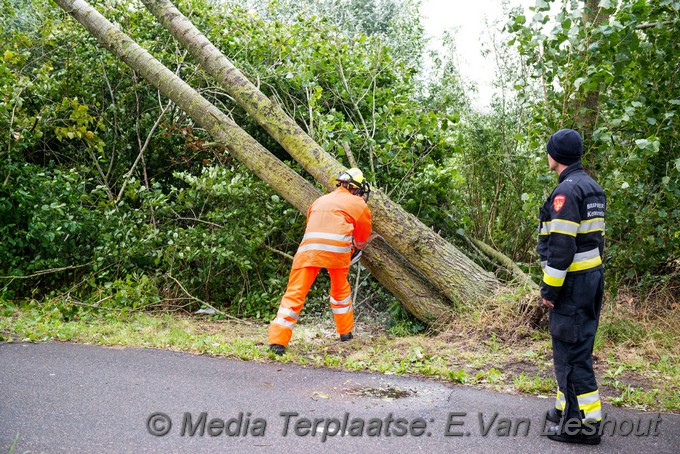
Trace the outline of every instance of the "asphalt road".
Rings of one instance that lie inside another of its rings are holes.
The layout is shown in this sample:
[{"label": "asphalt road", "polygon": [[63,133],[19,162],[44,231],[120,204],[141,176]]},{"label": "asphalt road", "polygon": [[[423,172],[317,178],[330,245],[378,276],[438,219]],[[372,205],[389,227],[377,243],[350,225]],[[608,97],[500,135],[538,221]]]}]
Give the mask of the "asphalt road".
[{"label": "asphalt road", "polygon": [[15,442],[14,453],[176,453],[214,453],[325,452],[348,453],[443,452],[470,453],[584,452],[605,453],[680,453],[680,415],[636,412],[604,405],[614,435],[606,434],[600,446],[588,447],[560,444],[543,437],[542,416],[553,400],[502,394],[435,382],[395,376],[305,368],[278,363],[261,364],[151,349],[113,348],[61,343],[31,344],[0,344],[0,453],[7,453]]}]

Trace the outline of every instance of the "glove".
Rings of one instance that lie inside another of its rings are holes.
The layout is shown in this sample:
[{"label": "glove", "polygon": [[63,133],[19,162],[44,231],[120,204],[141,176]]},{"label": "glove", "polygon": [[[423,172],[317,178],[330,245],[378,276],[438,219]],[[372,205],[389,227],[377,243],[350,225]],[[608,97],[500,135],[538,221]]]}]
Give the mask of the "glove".
[{"label": "glove", "polygon": [[362,250],[356,250],[352,253],[351,257],[350,266],[358,262],[360,259],[362,255]]}]

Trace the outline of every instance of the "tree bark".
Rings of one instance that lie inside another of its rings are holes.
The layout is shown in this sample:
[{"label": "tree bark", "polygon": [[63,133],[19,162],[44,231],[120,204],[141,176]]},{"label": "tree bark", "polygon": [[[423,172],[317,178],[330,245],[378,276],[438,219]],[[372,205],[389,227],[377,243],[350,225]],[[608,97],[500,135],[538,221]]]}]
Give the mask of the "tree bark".
[{"label": "tree bark", "polygon": [[440,291],[433,286],[381,237],[375,237],[362,255],[368,256],[369,260],[364,261],[362,256],[362,262],[372,275],[381,282],[400,282],[398,289],[403,293],[399,295],[392,291],[393,295],[398,298],[405,309],[417,318],[428,323],[444,321],[453,316],[453,310],[447,300],[442,295],[442,299],[447,302],[448,306],[443,306],[441,301],[433,299],[431,295],[441,295]]},{"label": "tree bark", "polygon": [[[231,154],[296,208],[305,213],[313,201],[320,196],[321,192],[273,155],[223,113],[106,19],[84,0],[54,0],[58,5],[79,22],[99,40],[100,44],[118,57],[189,115],[195,122],[205,128],[216,141],[222,143]],[[362,262],[383,285],[418,318],[428,323],[451,312],[450,302],[430,284],[384,241],[374,241],[365,251]]]},{"label": "tree bark", "polygon": [[498,251],[491,246],[477,239],[470,239],[471,242],[485,255],[496,262],[506,270],[518,284],[524,285],[533,290],[537,290],[538,286],[534,283],[528,275],[522,271],[517,264],[504,254]]},{"label": "tree bark", "polygon": [[[573,104],[574,118],[575,129],[582,131],[586,148],[590,146],[592,135],[597,126],[599,110],[599,101],[600,87],[590,90],[581,97],[576,97]],[[581,53],[580,59],[590,64],[597,64],[598,62],[592,60],[597,57],[588,54],[588,46],[590,43],[590,38],[589,33],[597,28],[609,19],[609,14],[603,9],[599,7],[599,0],[584,0],[583,21],[583,28],[588,37],[585,46],[586,50]],[[590,168],[593,163],[591,157],[586,155],[585,158],[588,162]]]},{"label": "tree bark", "polygon": [[[202,33],[167,0],[142,0],[147,7],[170,32],[222,86],[234,99],[236,103],[243,108],[317,181],[329,190],[335,186],[335,176],[345,168],[314,141],[274,102],[257,89]],[[500,284],[493,274],[487,272],[432,230],[391,200],[382,192],[376,189],[371,194],[370,206],[374,219],[374,229],[432,284],[454,303],[474,301],[481,296],[491,294]]]}]

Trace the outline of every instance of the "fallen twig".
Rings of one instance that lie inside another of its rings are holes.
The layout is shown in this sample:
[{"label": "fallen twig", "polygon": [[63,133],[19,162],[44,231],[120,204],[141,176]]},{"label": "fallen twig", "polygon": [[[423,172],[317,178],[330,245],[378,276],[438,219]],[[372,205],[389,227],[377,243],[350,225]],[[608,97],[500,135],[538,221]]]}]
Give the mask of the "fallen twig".
[{"label": "fallen twig", "polygon": [[176,278],[169,274],[166,275],[174,281],[189,298],[200,303],[205,306],[213,310],[217,313],[225,317],[235,321],[241,323],[251,326],[254,324],[230,315],[216,308],[210,304],[190,294],[184,287]]}]

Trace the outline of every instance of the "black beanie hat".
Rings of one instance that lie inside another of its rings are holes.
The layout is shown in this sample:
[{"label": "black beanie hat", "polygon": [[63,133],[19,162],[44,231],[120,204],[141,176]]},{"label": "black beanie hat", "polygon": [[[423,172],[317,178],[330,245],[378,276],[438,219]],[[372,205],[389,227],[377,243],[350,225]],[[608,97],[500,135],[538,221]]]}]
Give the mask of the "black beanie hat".
[{"label": "black beanie hat", "polygon": [[562,129],[553,134],[548,141],[546,148],[549,155],[557,162],[566,165],[570,165],[580,160],[583,153],[582,141],[579,133],[571,129]]}]

